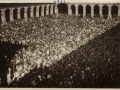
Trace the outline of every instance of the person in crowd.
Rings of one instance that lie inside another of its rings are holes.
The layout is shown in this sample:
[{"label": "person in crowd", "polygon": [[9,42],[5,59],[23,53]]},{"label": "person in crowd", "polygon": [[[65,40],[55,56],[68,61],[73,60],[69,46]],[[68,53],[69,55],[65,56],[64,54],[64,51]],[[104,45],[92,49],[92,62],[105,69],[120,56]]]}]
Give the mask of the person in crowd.
[{"label": "person in crowd", "polygon": [[[98,78],[97,74],[99,73],[92,68],[96,68],[89,65],[90,59],[93,66],[92,59],[84,55],[88,54],[91,58],[93,56],[94,48],[93,50],[88,45],[88,47],[91,51],[84,52],[88,49],[81,50],[75,54],[75,50],[79,50],[77,49],[81,47],[80,46],[84,45],[94,38],[110,29],[110,28],[114,27],[120,22],[120,18],[114,19],[106,19],[95,17],[97,18],[91,18],[87,17],[83,18],[76,18],[68,16],[65,14],[59,14],[59,17],[55,18],[54,15],[50,17],[30,18],[27,22],[24,20],[17,20],[13,22],[9,22],[4,24],[1,24],[1,29],[0,33],[1,41],[10,42],[13,44],[16,44],[29,45],[28,49],[23,48],[16,53],[14,58],[11,62],[12,68],[10,66],[9,71],[7,75],[7,81],[8,85],[13,82],[17,81],[19,87],[19,82],[23,82],[21,84],[28,86],[30,80],[32,85],[33,83],[33,87],[38,86],[42,83],[41,87],[55,87],[68,87],[73,87],[83,85],[83,86],[89,81],[91,81],[90,77],[92,77],[93,85],[95,85],[95,79],[99,79]],[[22,77],[24,80],[25,75],[27,80],[28,78],[28,83],[25,83],[25,80],[21,81]],[[13,76],[11,79],[11,68],[13,71]],[[97,67],[97,65],[100,62],[96,60],[96,65],[93,65]],[[99,50],[99,44],[97,48],[97,46],[95,47]],[[100,52],[99,51],[98,55],[98,56],[102,53]],[[29,76],[30,71],[32,74]],[[104,72],[102,70],[100,74]],[[75,83],[79,83],[77,84],[75,86]],[[59,65],[56,63],[59,62]],[[90,72],[94,72],[94,74],[92,73]],[[103,78],[101,77],[99,76],[99,78]],[[87,66],[84,65],[88,64]],[[78,81],[81,80],[82,82]],[[101,65],[100,68],[102,68]],[[93,45],[95,44],[94,42]],[[96,57],[97,59],[97,54]],[[33,79],[36,78],[38,79]]]}]

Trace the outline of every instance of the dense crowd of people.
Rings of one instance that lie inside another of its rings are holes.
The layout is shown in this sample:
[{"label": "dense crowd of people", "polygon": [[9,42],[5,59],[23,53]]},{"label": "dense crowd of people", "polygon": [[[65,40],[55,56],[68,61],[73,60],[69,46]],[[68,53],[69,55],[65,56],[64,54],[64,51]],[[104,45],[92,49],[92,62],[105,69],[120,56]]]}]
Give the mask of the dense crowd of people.
[{"label": "dense crowd of people", "polygon": [[[8,85],[14,87],[20,86],[25,87],[29,86],[36,87],[86,87],[87,83],[89,83],[88,86],[95,87],[95,78],[98,76],[94,73],[90,71],[95,69],[95,68],[93,64],[97,58],[89,58],[89,61],[87,57],[93,54],[94,56],[94,53],[90,53],[95,50],[97,51],[101,49],[98,42],[98,46],[94,43],[98,41],[93,42],[92,46],[86,46],[86,49],[79,49],[80,46],[85,45],[85,44],[99,35],[109,30],[114,27],[119,23],[120,19],[120,18],[113,19],[93,18],[88,17],[84,18],[75,18],[68,16],[65,14],[60,14],[59,17],[55,18],[55,15],[51,16],[36,18],[30,18],[27,22],[23,20],[17,20],[14,22],[9,22],[5,24],[1,24],[0,36],[1,40],[1,41],[8,42],[8,41],[12,43],[12,44],[16,43],[24,45],[28,45],[29,46],[26,50],[24,47],[16,53],[14,58],[12,58],[11,63],[13,65],[8,68],[7,81]],[[96,49],[91,50],[93,49],[90,47],[95,47],[93,46],[95,45]],[[77,54],[75,50],[79,51]],[[101,40],[100,44],[103,42]],[[12,69],[12,73],[11,75],[11,71]],[[95,71],[93,72],[97,72],[99,71]],[[99,68],[102,69],[102,67]],[[101,53],[96,53],[99,54]],[[84,71],[86,70],[87,72]]]}]

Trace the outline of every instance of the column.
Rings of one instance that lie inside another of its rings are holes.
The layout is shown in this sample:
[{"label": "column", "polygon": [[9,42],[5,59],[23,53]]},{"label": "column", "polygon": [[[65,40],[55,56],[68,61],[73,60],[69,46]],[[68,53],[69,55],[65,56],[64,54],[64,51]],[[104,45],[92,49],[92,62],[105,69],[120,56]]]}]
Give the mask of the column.
[{"label": "column", "polygon": [[39,6],[36,6],[36,17],[39,17]]},{"label": "column", "polygon": [[108,8],[108,18],[112,18],[111,11],[112,4],[111,6],[109,3]]},{"label": "column", "polygon": [[48,17],[49,13],[49,5],[46,5],[46,14]]},{"label": "column", "polygon": [[10,21],[14,22],[12,21],[14,20],[13,17],[13,12],[14,8],[10,8]]},{"label": "column", "polygon": [[41,16],[44,17],[44,6],[42,6],[41,12]]},{"label": "column", "polygon": [[5,9],[3,8],[4,9],[0,9],[1,11],[1,20],[4,24],[5,20]]},{"label": "column", "polygon": [[20,12],[21,8],[20,7],[16,8],[18,9],[17,12],[17,19],[18,19],[22,18],[20,16]]},{"label": "column", "polygon": [[28,7],[24,7],[24,19],[27,20],[27,11]]},{"label": "column", "polygon": [[99,7],[100,8],[99,11],[100,17],[104,18],[103,17],[102,10],[103,5],[101,3]]},{"label": "column", "polygon": [[33,8],[35,7],[31,6],[30,15],[30,17],[33,17]]},{"label": "column", "polygon": [[68,15],[72,16],[71,15],[71,6],[72,5],[68,4]]},{"label": "column", "polygon": [[55,6],[55,12],[57,18],[58,16],[58,8],[56,4]]},{"label": "column", "polygon": [[86,17],[86,5],[84,3],[83,8],[83,18]]},{"label": "column", "polygon": [[53,5],[51,5],[50,12],[51,16],[53,13]]},{"label": "column", "polygon": [[93,19],[94,15],[94,5],[91,5],[91,16]]},{"label": "column", "polygon": [[118,5],[118,17],[120,17],[120,2]]},{"label": "column", "polygon": [[72,14],[72,8],[70,8],[71,16]]},{"label": "column", "polygon": [[78,5],[75,5],[75,11],[76,9],[75,14],[77,18],[78,15]]}]

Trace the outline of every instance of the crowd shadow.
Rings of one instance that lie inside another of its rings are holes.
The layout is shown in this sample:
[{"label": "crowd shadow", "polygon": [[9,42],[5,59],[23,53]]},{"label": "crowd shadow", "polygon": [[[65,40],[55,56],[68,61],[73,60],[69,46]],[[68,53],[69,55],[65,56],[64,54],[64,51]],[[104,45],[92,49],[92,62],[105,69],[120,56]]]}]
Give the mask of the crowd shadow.
[{"label": "crowd shadow", "polygon": [[[48,67],[43,67],[41,64],[41,67],[39,69],[35,68],[36,69],[29,71],[31,72],[27,74],[22,78],[18,80],[20,81],[14,81],[11,85],[10,87],[28,87],[47,88],[120,88],[120,30],[120,24],[116,25],[118,26],[112,28],[104,33],[96,37],[92,40],[91,40],[86,44],[80,47],[76,50],[65,56],[59,61]],[[5,67],[6,62],[4,61],[5,64],[0,64]],[[5,55],[4,53],[3,58]]]},{"label": "crowd shadow", "polygon": [[1,85],[2,87],[6,87],[7,85],[7,74],[8,68],[12,59],[13,59],[16,53],[18,53],[18,51],[24,47],[26,48],[28,46],[20,44],[15,43],[17,44],[12,44],[12,43],[8,41],[9,42],[1,41],[0,42],[0,71]]}]

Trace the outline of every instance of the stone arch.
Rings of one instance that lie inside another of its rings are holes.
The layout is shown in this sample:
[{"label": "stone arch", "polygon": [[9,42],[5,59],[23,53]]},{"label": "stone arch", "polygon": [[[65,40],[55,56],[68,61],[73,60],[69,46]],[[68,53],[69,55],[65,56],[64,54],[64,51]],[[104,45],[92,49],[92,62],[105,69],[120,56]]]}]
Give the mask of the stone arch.
[{"label": "stone arch", "polygon": [[113,18],[118,16],[118,6],[114,5],[111,7],[111,14]]},{"label": "stone arch", "polygon": [[86,16],[89,16],[87,17],[91,16],[91,7],[92,6],[88,5],[86,7]]},{"label": "stone arch", "polygon": [[44,16],[46,16],[46,12],[47,6],[44,6]]},{"label": "stone arch", "polygon": [[35,18],[36,16],[37,6],[36,8],[36,5],[33,9],[33,14]]},{"label": "stone arch", "polygon": [[84,6],[80,5],[78,7],[78,13],[80,16],[81,19],[83,16],[83,7]]},{"label": "stone arch", "polygon": [[6,9],[5,12],[6,23],[7,22],[11,21],[10,20],[10,9]]},{"label": "stone arch", "polygon": [[17,19],[17,13],[18,9],[16,7],[13,11],[13,19]]},{"label": "stone arch", "polygon": [[20,13],[21,19],[24,19],[24,10],[26,9],[22,8],[21,7]]},{"label": "stone arch", "polygon": [[109,6],[105,5],[103,7],[102,15],[103,13],[103,17],[105,20],[108,16],[108,7]]},{"label": "stone arch", "polygon": [[68,7],[67,4],[63,3],[61,3],[57,5],[58,7],[58,13],[66,13],[67,15],[68,11]]},{"label": "stone arch", "polygon": [[71,5],[72,14],[76,15],[75,14],[75,5]]},{"label": "stone arch", "polygon": [[31,16],[30,17],[30,12],[31,8],[29,7],[28,6],[27,13],[27,17],[30,18]]},{"label": "stone arch", "polygon": [[94,8],[94,15],[95,17],[99,17],[100,15],[99,16],[99,11],[100,9],[98,5],[95,5]]},{"label": "stone arch", "polygon": [[39,16],[41,16],[41,12],[42,8],[40,5],[39,10]]}]

